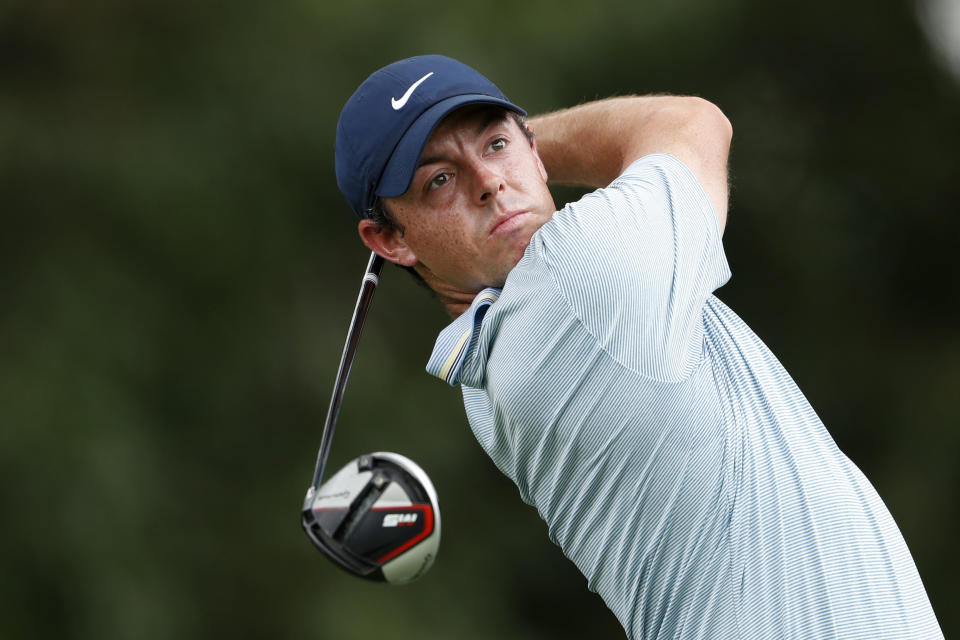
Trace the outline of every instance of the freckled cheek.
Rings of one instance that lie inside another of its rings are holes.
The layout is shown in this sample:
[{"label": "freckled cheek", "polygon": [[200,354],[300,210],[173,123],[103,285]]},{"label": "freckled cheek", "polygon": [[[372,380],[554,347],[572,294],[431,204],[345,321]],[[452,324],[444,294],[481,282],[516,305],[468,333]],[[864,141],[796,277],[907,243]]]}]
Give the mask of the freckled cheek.
[{"label": "freckled cheek", "polygon": [[428,262],[455,262],[468,260],[471,253],[470,245],[464,239],[457,229],[452,229],[438,223],[437,225],[425,225],[416,229],[416,234],[411,236],[411,246],[421,259]]}]

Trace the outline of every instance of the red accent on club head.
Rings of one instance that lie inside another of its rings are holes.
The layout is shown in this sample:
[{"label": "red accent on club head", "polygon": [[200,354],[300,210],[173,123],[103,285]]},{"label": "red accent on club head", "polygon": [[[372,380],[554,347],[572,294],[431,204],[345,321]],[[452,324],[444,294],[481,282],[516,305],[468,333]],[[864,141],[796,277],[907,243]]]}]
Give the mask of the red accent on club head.
[{"label": "red accent on club head", "polygon": [[377,559],[377,562],[381,564],[393,558],[412,547],[430,535],[434,529],[433,509],[430,505],[422,504],[417,504],[404,507],[373,507],[369,511],[419,511],[423,514],[424,520],[424,530],[419,534],[407,542]]}]

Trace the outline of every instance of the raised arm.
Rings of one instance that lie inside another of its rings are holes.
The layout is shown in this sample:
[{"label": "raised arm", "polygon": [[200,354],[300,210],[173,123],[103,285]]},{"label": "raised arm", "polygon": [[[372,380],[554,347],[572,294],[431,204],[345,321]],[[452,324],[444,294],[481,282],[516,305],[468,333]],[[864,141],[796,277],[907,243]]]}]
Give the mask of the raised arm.
[{"label": "raised arm", "polygon": [[622,173],[634,160],[651,153],[667,153],[681,160],[695,175],[711,200],[722,231],[726,221],[728,192],[727,181],[727,161],[732,133],[731,125],[720,109],[708,101],[694,97],[656,96],[633,96],[606,99],[532,118],[529,123],[536,136],[537,147],[551,183],[598,187],[606,186]]}]

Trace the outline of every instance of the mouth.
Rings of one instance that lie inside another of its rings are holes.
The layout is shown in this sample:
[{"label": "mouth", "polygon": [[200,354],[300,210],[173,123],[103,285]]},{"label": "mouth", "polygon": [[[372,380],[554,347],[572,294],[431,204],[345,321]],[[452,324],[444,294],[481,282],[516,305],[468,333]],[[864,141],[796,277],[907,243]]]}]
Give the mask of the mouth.
[{"label": "mouth", "polygon": [[523,225],[525,217],[531,213],[526,210],[516,210],[518,211],[509,212],[501,216],[490,230],[489,235],[503,235],[511,233],[519,228]]}]

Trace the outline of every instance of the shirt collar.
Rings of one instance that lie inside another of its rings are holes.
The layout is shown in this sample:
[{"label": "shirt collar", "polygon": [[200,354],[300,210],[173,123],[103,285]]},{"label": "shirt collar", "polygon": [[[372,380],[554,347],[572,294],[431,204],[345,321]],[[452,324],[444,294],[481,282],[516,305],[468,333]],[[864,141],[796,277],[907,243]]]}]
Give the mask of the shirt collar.
[{"label": "shirt collar", "polygon": [[427,372],[445,381],[452,386],[459,385],[461,369],[473,343],[476,339],[484,316],[491,305],[499,299],[501,288],[487,288],[480,292],[474,299],[470,307],[439,334],[431,356],[426,367]]}]

